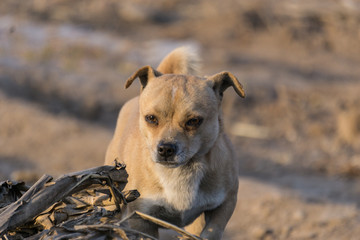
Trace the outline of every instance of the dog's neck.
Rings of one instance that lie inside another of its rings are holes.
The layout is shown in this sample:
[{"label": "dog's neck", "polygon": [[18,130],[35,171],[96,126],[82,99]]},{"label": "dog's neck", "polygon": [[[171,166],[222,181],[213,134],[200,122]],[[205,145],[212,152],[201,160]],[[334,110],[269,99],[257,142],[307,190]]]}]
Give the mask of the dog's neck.
[{"label": "dog's neck", "polygon": [[186,165],[175,168],[169,168],[159,165],[156,166],[156,170],[161,172],[161,174],[158,174],[159,178],[159,183],[163,186],[164,201],[170,204],[177,210],[181,211],[189,209],[192,205],[195,200],[197,196],[200,184],[206,170],[205,165],[202,161],[198,161],[194,159]]}]

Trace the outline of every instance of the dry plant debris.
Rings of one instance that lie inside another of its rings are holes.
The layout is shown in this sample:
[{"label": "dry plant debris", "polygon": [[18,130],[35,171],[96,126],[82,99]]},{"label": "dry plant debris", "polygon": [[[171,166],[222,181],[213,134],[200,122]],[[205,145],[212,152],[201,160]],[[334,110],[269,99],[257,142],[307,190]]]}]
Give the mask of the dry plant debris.
[{"label": "dry plant debris", "polygon": [[200,239],[173,225],[139,212],[135,212],[123,219],[121,209],[124,204],[135,200],[141,195],[135,190],[122,192],[127,182],[128,175],[123,164],[116,164],[116,166],[104,166],[65,175],[54,181],[51,176],[45,175],[41,178],[30,188],[23,183],[6,181],[1,183],[0,187],[0,239],[7,239],[130,239],[156,239],[148,235],[130,228],[127,223],[128,219],[136,215],[147,220],[169,229],[173,229],[188,239]]}]

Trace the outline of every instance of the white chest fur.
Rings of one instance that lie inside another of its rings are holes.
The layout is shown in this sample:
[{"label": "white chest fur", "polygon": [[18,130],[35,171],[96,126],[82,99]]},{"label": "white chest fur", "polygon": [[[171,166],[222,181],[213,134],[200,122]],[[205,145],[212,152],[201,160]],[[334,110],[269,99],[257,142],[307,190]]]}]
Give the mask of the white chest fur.
[{"label": "white chest fur", "polygon": [[184,168],[164,169],[160,175],[159,173],[160,182],[163,187],[163,192],[160,197],[163,204],[176,210],[182,212],[194,212],[191,210],[200,209],[211,209],[221,204],[225,198],[225,189],[215,189],[210,193],[202,191],[200,187],[205,173],[205,166],[201,163],[196,163],[190,168]]}]

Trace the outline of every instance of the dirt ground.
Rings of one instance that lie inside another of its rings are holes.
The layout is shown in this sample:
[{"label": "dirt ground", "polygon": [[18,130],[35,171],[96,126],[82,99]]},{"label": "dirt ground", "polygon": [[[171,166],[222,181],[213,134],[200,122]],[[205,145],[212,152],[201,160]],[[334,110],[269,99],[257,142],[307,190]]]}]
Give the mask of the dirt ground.
[{"label": "dirt ground", "polygon": [[0,4],[0,180],[11,179],[31,181],[45,173],[55,176],[100,165],[114,129],[117,113],[125,101],[138,94],[138,86],[125,90],[124,81],[138,68],[144,65],[156,66],[167,53],[176,47],[186,45],[199,52],[202,57],[202,73],[207,76],[227,69],[236,75],[245,87],[247,99],[241,99],[231,90],[227,90],[223,105],[226,128],[235,146],[240,164],[240,182],[237,208],[226,230],[224,239],[359,239],[360,232],[360,42],[360,2],[356,0],[300,1],[270,0],[218,1],[151,1],[79,0],[75,2],[68,0],[49,1],[41,0],[2,0]]}]

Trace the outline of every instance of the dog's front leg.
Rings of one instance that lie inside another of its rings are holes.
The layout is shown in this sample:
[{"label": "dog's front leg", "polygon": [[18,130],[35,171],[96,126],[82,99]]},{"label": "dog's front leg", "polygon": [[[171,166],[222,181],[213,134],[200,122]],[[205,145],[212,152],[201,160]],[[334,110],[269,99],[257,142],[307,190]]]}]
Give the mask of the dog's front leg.
[{"label": "dog's front leg", "polygon": [[[140,217],[139,215],[135,214],[135,216],[132,216],[128,221],[130,228],[134,229],[152,236],[156,238],[158,238],[159,235],[158,230],[158,225],[155,224]],[[140,198],[135,201],[128,203],[124,209],[124,213],[126,214],[130,214],[134,212],[134,211],[138,211],[148,213],[146,207],[146,202],[142,199]]]},{"label": "dog's front leg", "polygon": [[230,192],[224,202],[217,208],[210,211],[205,211],[205,220],[206,224],[200,236],[204,239],[209,240],[217,240],[221,239],[226,225],[232,215],[236,205],[237,199],[237,187],[236,190]]},{"label": "dog's front leg", "polygon": [[139,217],[133,217],[133,219],[131,219],[128,221],[131,228],[143,233],[145,233],[155,238],[158,238],[159,236],[158,230],[158,226],[155,224],[148,221],[144,220]]}]

